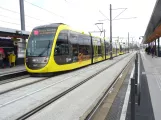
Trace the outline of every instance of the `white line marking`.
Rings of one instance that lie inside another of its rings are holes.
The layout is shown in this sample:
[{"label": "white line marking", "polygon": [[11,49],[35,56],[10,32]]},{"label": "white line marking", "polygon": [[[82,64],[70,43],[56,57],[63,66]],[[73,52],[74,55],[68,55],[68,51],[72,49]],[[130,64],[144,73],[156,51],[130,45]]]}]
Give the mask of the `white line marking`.
[{"label": "white line marking", "polygon": [[121,78],[122,76],[122,72],[121,75],[118,77]]},{"label": "white line marking", "polygon": [[145,53],[142,53],[142,57],[145,61],[146,60]]},{"label": "white line marking", "polygon": [[158,78],[158,81],[161,88],[161,82]]},{"label": "white line marking", "polygon": [[142,72],[142,75],[145,75],[146,73],[147,72]]},{"label": "white line marking", "polygon": [[159,82],[158,79],[155,79],[160,90],[161,92],[161,87]]},{"label": "white line marking", "polygon": [[127,89],[125,98],[122,110],[120,120],[125,120],[126,118],[126,114],[129,100],[130,92],[131,88],[130,85],[131,87],[130,83],[132,83],[130,81],[134,73],[134,68],[135,68],[133,65],[133,69],[131,73],[128,85],[128,88]]}]

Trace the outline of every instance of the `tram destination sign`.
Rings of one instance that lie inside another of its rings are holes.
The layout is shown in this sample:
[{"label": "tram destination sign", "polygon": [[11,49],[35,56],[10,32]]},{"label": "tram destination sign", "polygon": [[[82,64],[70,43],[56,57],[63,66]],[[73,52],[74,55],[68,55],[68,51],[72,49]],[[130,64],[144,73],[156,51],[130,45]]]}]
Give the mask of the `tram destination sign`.
[{"label": "tram destination sign", "polygon": [[54,28],[42,28],[38,29],[34,29],[33,32],[34,35],[46,35],[44,34],[48,35],[46,34],[52,34],[56,32],[56,29]]}]

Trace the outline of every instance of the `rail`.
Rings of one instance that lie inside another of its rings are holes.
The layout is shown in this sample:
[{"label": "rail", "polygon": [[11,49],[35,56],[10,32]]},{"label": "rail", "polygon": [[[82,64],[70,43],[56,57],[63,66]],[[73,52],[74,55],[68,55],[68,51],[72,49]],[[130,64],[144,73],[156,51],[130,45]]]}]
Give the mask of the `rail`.
[{"label": "rail", "polygon": [[28,75],[27,71],[25,70],[18,70],[20,71],[16,71],[8,73],[4,73],[0,74],[0,81],[3,81],[9,79],[18,77],[26,75]]},{"label": "rail", "polygon": [[98,110],[102,103],[104,102],[105,98],[107,98],[107,97],[111,91],[111,88],[112,90],[114,86],[118,81],[120,77],[121,75],[122,77],[122,75],[131,63],[132,62],[134,57],[132,57],[126,65],[116,77],[115,79],[110,85],[104,94],[100,99],[98,102],[91,111],[86,117],[85,120],[92,120],[93,118],[93,117]]},{"label": "rail", "polygon": [[135,71],[133,77],[131,79],[131,120],[135,120],[135,105],[138,104],[136,105],[140,106],[141,94],[141,88],[140,75],[140,71],[141,73],[140,68],[140,52],[138,52],[136,53],[135,66]]},{"label": "rail", "polygon": [[[105,67],[96,73],[88,77],[82,81],[69,88],[61,93],[55,96],[46,102],[44,102],[44,103],[40,105],[35,108],[34,108],[30,111],[29,111],[23,115],[16,119],[17,120],[22,120],[26,119],[35,114],[47,106],[61,98],[70,92],[82,85],[93,78],[107,69],[108,69],[117,63],[121,60],[122,60],[129,56],[130,55],[126,55],[126,56],[118,60],[106,67]],[[91,113],[90,116],[93,112],[93,109]],[[115,83],[115,81],[112,82]],[[109,91],[109,90],[110,89],[106,90]],[[112,83],[111,86],[113,85]],[[87,115],[87,117],[86,120],[88,117]],[[97,108],[97,105],[96,106]]]}]

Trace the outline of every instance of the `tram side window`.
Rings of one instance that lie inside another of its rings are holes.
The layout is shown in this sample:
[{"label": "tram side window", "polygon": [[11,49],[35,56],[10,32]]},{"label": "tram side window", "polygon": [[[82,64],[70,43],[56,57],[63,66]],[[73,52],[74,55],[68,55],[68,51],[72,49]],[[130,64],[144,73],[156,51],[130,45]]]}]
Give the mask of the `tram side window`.
[{"label": "tram side window", "polygon": [[123,52],[122,45],[120,45],[120,52]]},{"label": "tram side window", "polygon": [[84,36],[83,39],[84,45],[84,49],[83,54],[86,55],[90,55],[90,37],[88,36]]},{"label": "tram side window", "polygon": [[80,34],[78,38],[79,48],[79,53],[84,54],[84,40],[83,35]]},{"label": "tram side window", "polygon": [[89,55],[90,53],[90,45],[89,47],[90,43],[90,40],[89,42],[90,37],[88,40],[88,36],[84,35],[79,35],[78,42],[79,40],[79,53],[82,53],[84,55]]},{"label": "tram side window", "polygon": [[116,50],[116,44],[114,43],[113,42],[112,46],[114,54],[115,54]]},{"label": "tram side window", "polygon": [[73,62],[77,62],[78,60],[79,49],[78,40],[78,33],[73,31],[70,31],[69,42],[70,40],[71,47],[72,51],[71,49],[72,53],[72,56]]},{"label": "tram side window", "polygon": [[70,34],[70,38],[69,38],[72,45],[72,50],[73,56],[78,56],[78,50],[79,52],[78,47],[78,34],[74,32],[71,31]]},{"label": "tram side window", "polygon": [[101,55],[102,54],[101,47],[101,43],[100,39],[97,40],[98,44],[98,54]]},{"label": "tram side window", "polygon": [[106,54],[107,56],[110,50],[110,45],[107,41],[106,44]]},{"label": "tram side window", "polygon": [[93,57],[98,56],[98,43],[96,38],[95,37],[91,38],[93,39],[93,56],[95,56]]},{"label": "tram side window", "polygon": [[68,36],[68,31],[64,30],[65,31],[61,31],[58,36],[58,37],[56,44],[55,51],[55,56],[60,55],[69,55],[69,51]]}]

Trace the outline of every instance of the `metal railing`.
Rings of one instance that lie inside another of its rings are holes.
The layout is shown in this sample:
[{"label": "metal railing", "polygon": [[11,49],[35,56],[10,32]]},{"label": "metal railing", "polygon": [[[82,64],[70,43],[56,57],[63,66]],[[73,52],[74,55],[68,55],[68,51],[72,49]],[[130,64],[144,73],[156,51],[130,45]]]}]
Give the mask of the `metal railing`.
[{"label": "metal railing", "polygon": [[141,88],[140,75],[140,71],[141,73],[140,68],[140,52],[138,52],[136,53],[135,64],[135,68],[134,72],[135,70],[133,77],[131,79],[131,120],[135,120],[135,105],[136,103],[139,107],[140,106],[141,94]]}]

